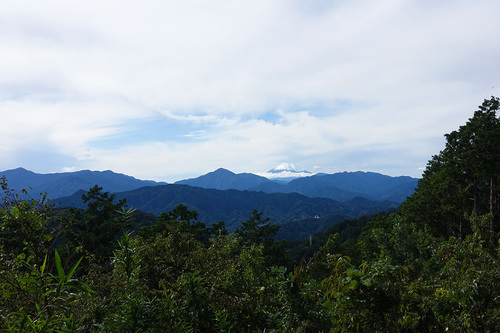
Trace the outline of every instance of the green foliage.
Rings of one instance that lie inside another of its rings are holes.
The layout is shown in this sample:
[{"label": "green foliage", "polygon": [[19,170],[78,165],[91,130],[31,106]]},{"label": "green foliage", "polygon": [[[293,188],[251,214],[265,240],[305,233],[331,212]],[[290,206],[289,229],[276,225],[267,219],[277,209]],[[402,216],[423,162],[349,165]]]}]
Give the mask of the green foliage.
[{"label": "green foliage", "polygon": [[269,266],[278,265],[286,265],[285,242],[277,242],[273,239],[281,226],[269,223],[269,218],[262,218],[262,212],[254,210],[251,217],[247,221],[243,222],[240,228],[236,229],[235,234],[243,244],[248,245],[263,244],[263,254],[266,260],[266,264]]},{"label": "green foliage", "polygon": [[[78,300],[88,294],[93,292],[85,283],[73,278],[75,272],[80,262],[79,261],[65,274],[61,259],[57,251],[54,252],[54,261],[57,275],[51,274],[47,268],[47,254],[40,268],[31,264],[30,260],[21,255],[14,258],[3,267],[0,282],[3,288],[2,297],[7,304],[7,296],[9,305],[0,312],[0,328],[22,332],[50,332],[54,331],[71,332],[77,327],[84,318],[74,308],[78,304]],[[17,294],[17,296],[9,295],[9,291]]]},{"label": "green foliage", "polygon": [[500,120],[497,114],[500,104],[500,100],[495,96],[483,103],[466,124],[460,127],[458,131],[454,131],[446,135],[446,148],[430,160],[416,191],[404,204],[402,208],[405,214],[418,224],[428,226],[435,235],[447,237],[451,235],[462,238],[471,232],[471,227],[465,216],[473,211],[480,215],[487,213],[491,213],[490,229],[499,231],[500,223],[499,211],[500,207],[500,188],[498,184],[500,180],[500,144]]},{"label": "green foliage", "polygon": [[244,243],[251,244],[256,244],[263,243],[269,240],[273,240],[275,236],[279,229],[279,225],[274,225],[269,223],[269,218],[262,219],[262,212],[258,212],[257,210],[254,210],[251,217],[246,221],[242,223],[241,227],[236,230],[235,234],[242,239]]},{"label": "green foliage", "polygon": [[[475,231],[463,241],[453,237],[446,242],[442,243],[437,254],[442,264],[441,270],[436,276],[435,284],[439,285],[435,292],[434,309],[437,319],[442,325],[450,330],[488,331],[492,332],[500,330],[500,276],[499,247],[498,242],[494,242],[489,231],[489,223],[490,219],[486,216],[481,217],[473,216],[469,219]],[[496,241],[499,237],[494,237]]]},{"label": "green foliage", "polygon": [[499,250],[498,243],[492,240],[488,227],[488,218],[471,217],[470,221],[474,228],[474,232],[463,240],[453,237],[446,242],[435,238],[403,220],[398,216],[393,216],[391,226],[384,220],[385,228],[381,228],[380,223],[366,229],[360,240],[362,248],[370,240],[370,246],[364,248],[366,259],[359,265],[353,265],[349,257],[338,254],[332,254],[327,258],[332,273],[322,281],[325,292],[325,305],[331,319],[334,331],[385,331],[388,326],[394,331],[420,332],[424,330],[435,331],[498,331],[500,323],[499,290],[500,283]]},{"label": "green foliage", "polygon": [[169,212],[160,214],[155,224],[143,227],[139,231],[139,235],[140,235],[146,238],[153,238],[160,233],[168,233],[174,229],[182,232],[186,232],[191,234],[201,241],[207,243],[210,237],[221,234],[226,235],[227,231],[223,222],[215,223],[211,227],[207,228],[205,223],[197,221],[198,213],[195,211],[190,211],[187,207],[181,204]]},{"label": "green foliage", "polygon": [[[228,235],[222,223],[208,227],[197,219],[197,213],[182,205],[159,217],[157,223],[141,229],[136,235],[122,230],[133,221],[134,209],[124,210],[124,201],[113,203],[114,197],[95,187],[83,198],[89,208],[73,222],[63,241],[59,236],[67,221],[54,216],[46,198],[22,199],[2,181],[2,203],[0,212],[0,330],[38,332],[343,332],[500,332],[500,242],[497,228],[498,218],[498,145],[497,98],[485,102],[465,126],[447,136],[447,146],[443,152],[431,160],[415,194],[399,211],[340,223],[328,232],[310,239],[321,245],[309,259],[296,264],[292,269],[281,265],[283,244],[273,241],[279,226],[273,225],[257,211],[232,234]],[[110,260],[85,261],[70,256],[78,247],[103,259],[109,255]],[[59,249],[71,249],[64,255]]]},{"label": "green foliage", "polygon": [[334,223],[333,225],[323,232],[313,235],[306,239],[299,241],[286,241],[286,247],[287,253],[290,259],[295,263],[308,260],[319,251],[322,246],[327,242],[330,236],[337,234],[339,235],[338,242],[340,247],[336,250],[341,253],[348,254],[352,259],[357,261],[359,256],[358,251],[357,240],[366,224],[375,219],[377,219],[381,216],[387,216],[389,212],[383,212],[368,216],[364,216],[354,219],[345,219],[339,222]]},{"label": "green foliage", "polygon": [[51,249],[54,245],[66,224],[65,220],[54,215],[50,202],[43,193],[39,199],[29,198],[26,190],[21,190],[21,195],[8,187],[6,179],[1,177],[2,201],[0,208],[0,305],[0,329],[10,331],[14,330],[22,332],[50,332],[54,331],[67,332],[78,326],[83,317],[79,311],[75,311],[74,307],[78,305],[78,299],[85,297],[92,292],[84,283],[74,277],[81,260],[79,260],[65,273],[62,260],[58,252]]},{"label": "green foliage", "polygon": [[23,189],[20,193],[16,193],[14,189],[9,188],[5,177],[1,177],[0,180],[1,191],[0,196],[0,246],[6,251],[18,255],[22,254],[27,257],[40,267],[48,251],[47,246],[53,244],[65,226],[62,220],[53,215],[53,206],[45,194],[41,194],[39,199],[31,198],[21,198],[27,195],[27,191]]},{"label": "green foliage", "polygon": [[79,210],[74,212],[73,222],[70,228],[66,229],[64,234],[66,242],[64,245],[68,248],[64,251],[69,255],[70,253],[82,251],[86,254],[91,254],[101,262],[109,259],[113,253],[113,247],[119,234],[127,227],[131,226],[131,216],[133,210],[124,210],[126,200],[120,200],[114,204],[115,195],[106,192],[102,192],[102,188],[96,185],[89,190],[87,194],[82,194],[82,200],[87,205],[87,209],[83,211]]}]

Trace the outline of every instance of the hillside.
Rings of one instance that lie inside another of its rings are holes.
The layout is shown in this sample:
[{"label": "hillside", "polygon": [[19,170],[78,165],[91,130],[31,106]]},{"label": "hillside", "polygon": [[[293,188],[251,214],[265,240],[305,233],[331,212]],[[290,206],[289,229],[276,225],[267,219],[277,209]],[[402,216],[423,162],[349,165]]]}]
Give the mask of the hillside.
[{"label": "hillside", "polygon": [[270,180],[266,178],[247,173],[237,174],[225,169],[219,169],[199,177],[176,182],[176,184],[185,184],[198,187],[224,190],[231,189],[258,191],[269,193],[298,193],[311,198],[319,197],[328,198],[341,202],[358,197],[363,197],[376,200],[387,200],[400,203],[413,193],[419,179],[405,176],[393,177],[372,172],[346,172],[331,174],[318,174],[305,177],[295,178],[287,183]]},{"label": "hillside", "polygon": [[[413,193],[417,185],[418,179],[405,176],[397,177],[393,177],[372,172],[346,172],[331,174],[319,174],[309,177],[294,179],[279,190],[286,192],[295,192],[312,197],[325,197],[341,201],[347,200],[356,197],[364,197],[372,199],[393,201],[400,203]],[[257,186],[256,190],[260,189]]]},{"label": "hillside", "polygon": [[[264,217],[269,217],[271,223],[281,224],[285,222],[295,221],[316,216],[320,217],[330,215],[340,215],[344,218],[353,218],[396,207],[397,203],[376,201],[365,199],[361,199],[357,202],[342,203],[328,198],[311,198],[295,193],[267,193],[250,191],[206,189],[176,184],[171,184],[159,186],[145,187],[134,190],[116,193],[116,199],[126,198],[128,206],[147,213],[159,214],[170,211],[180,204],[184,204],[191,210],[196,210],[199,214],[199,220],[209,225],[224,220],[229,231],[234,231],[240,224],[251,216],[254,209],[262,212]],[[83,208],[81,196],[84,191],[80,191],[71,196],[57,199],[61,207],[73,206]],[[325,229],[319,228],[317,233]]]},{"label": "hillside", "polygon": [[233,189],[240,190],[248,190],[267,183],[272,183],[269,179],[250,173],[244,173],[236,174],[224,168],[219,168],[219,169],[204,175],[194,178],[177,181],[175,184],[181,184],[205,188],[209,188],[221,190]]},{"label": "hillside", "polygon": [[120,192],[135,189],[146,186],[162,185],[167,183],[151,181],[137,179],[133,177],[111,171],[91,171],[87,170],[72,172],[41,174],[35,173],[22,168],[18,168],[0,172],[0,176],[5,176],[10,187],[16,189],[27,189],[32,196],[36,196],[42,193],[47,193],[48,197],[52,199],[71,195],[79,190],[87,190],[95,185],[98,185],[108,192]]},{"label": "hillside", "polygon": [[[174,184],[181,184],[208,189],[228,190],[229,189],[255,191],[260,191],[268,193],[298,193],[311,198],[319,197],[332,199],[341,202],[358,197],[362,197],[375,200],[387,200],[392,202],[401,203],[414,192],[418,179],[409,177],[393,177],[371,172],[346,172],[331,174],[318,174],[305,177],[296,178],[286,183],[270,179],[250,173],[234,173],[226,169],[220,168],[212,172],[195,178],[178,181]],[[9,186],[17,189],[32,188],[29,193],[33,196],[46,192],[50,198],[69,196],[79,190],[87,190],[97,184],[106,191],[114,193],[137,189],[146,186],[166,185],[166,183],[137,179],[133,177],[111,171],[92,171],[86,170],[74,172],[39,174],[20,168],[0,172],[0,176],[6,176]]]}]

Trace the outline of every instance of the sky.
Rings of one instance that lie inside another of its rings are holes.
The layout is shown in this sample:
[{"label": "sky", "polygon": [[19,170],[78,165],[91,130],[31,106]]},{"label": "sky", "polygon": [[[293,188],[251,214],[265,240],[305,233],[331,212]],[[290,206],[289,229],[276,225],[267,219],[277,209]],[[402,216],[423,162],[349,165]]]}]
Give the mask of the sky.
[{"label": "sky", "polygon": [[222,167],[235,172],[264,172],[284,162],[290,162],[312,172],[372,171],[394,176],[420,177],[429,159],[444,149],[444,135],[464,125],[484,99],[500,95],[500,2],[496,0],[378,0],[254,0],[250,1],[194,0],[173,1],[167,0],[116,1],[112,0],[21,0],[3,1],[0,16],[0,171],[22,167],[38,173],[64,172],[82,170],[111,170],[143,179],[172,182],[201,175]]}]

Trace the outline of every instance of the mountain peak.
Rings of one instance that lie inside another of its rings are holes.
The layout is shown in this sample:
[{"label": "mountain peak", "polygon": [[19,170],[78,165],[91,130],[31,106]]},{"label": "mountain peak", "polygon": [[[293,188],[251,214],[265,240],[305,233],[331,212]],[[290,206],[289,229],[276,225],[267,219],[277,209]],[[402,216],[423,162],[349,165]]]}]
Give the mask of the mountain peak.
[{"label": "mountain peak", "polygon": [[182,184],[192,186],[222,190],[230,189],[245,190],[258,186],[265,182],[268,182],[269,180],[254,174],[248,173],[242,173],[236,174],[229,170],[222,168],[221,168],[198,177],[178,181],[174,184]]},{"label": "mountain peak", "polygon": [[282,163],[270,170],[264,173],[258,175],[265,177],[269,179],[288,179],[288,180],[296,178],[312,176],[312,173],[298,166],[293,163]]},{"label": "mountain peak", "polygon": [[306,173],[311,174],[310,172],[297,166],[293,163],[282,163],[280,164],[274,168],[268,171],[270,173],[280,173],[284,172],[299,173]]},{"label": "mountain peak", "polygon": [[227,169],[223,168],[219,168],[214,171],[213,171],[208,174],[217,175],[232,175],[236,174]]}]

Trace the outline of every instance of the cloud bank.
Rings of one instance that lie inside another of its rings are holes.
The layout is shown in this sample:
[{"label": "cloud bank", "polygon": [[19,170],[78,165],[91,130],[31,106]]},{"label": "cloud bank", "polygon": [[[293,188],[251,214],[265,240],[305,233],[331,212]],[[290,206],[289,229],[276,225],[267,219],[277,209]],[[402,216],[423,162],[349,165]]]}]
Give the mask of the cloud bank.
[{"label": "cloud bank", "polygon": [[341,1],[336,0],[231,2],[227,1],[71,1],[9,1],[0,13],[0,114],[3,123],[0,133],[0,170],[22,166],[37,172],[86,169],[99,170],[111,169],[141,178],[171,181],[199,175],[222,166],[236,172],[263,172],[282,162],[294,162],[307,169],[326,172],[366,170],[395,175],[419,176],[427,161],[444,146],[443,135],[463,124],[484,99],[499,93],[500,68],[495,64],[500,57],[499,29],[500,3],[488,0],[443,2],[383,0],[375,3],[367,0]]}]

